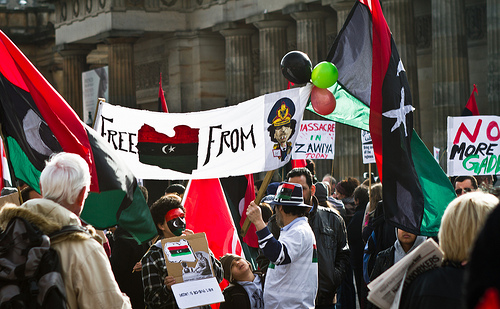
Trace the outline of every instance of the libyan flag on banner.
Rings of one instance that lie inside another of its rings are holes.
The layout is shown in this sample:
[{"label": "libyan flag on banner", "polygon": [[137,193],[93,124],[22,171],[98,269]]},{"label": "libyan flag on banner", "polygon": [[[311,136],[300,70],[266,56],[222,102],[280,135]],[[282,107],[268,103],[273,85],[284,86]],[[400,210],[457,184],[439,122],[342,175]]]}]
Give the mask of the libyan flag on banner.
[{"label": "libyan flag on banner", "polygon": [[0,118],[10,160],[15,177],[22,180],[39,192],[39,176],[45,165],[45,161],[54,153],[61,151],[79,154],[89,165],[91,176],[90,192],[81,215],[82,219],[99,229],[110,227],[118,224],[126,230],[139,242],[144,242],[156,236],[156,230],[147,205],[135,178],[124,162],[116,155],[114,150],[92,129],[85,125],[71,108],[13,43],[0,30]]},{"label": "libyan flag on banner", "polygon": [[[444,210],[455,195],[452,185],[444,172],[413,129],[413,110],[410,91],[405,70],[382,12],[379,1],[375,0],[361,0],[356,2],[329,53],[327,60],[335,64],[339,72],[338,82],[330,88],[337,101],[336,108],[332,114],[322,117],[371,132],[378,171],[384,187],[383,195],[385,218],[396,227],[415,234],[430,236],[437,235]],[[315,112],[309,105],[306,109]]]}]

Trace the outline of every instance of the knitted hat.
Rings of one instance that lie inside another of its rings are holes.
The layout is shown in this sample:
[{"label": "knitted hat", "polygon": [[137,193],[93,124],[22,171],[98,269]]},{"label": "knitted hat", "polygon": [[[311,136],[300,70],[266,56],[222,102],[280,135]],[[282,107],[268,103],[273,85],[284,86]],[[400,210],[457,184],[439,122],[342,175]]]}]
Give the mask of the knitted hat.
[{"label": "knitted hat", "polygon": [[320,182],[316,182],[315,185],[316,190],[315,195],[318,200],[319,203],[325,202],[327,199],[328,191],[327,187],[324,183]]},{"label": "knitted hat", "polygon": [[221,257],[220,260],[224,273],[224,279],[228,280],[230,283],[232,280],[231,265],[234,259],[238,258],[242,258],[238,256],[233,254],[228,253]]}]

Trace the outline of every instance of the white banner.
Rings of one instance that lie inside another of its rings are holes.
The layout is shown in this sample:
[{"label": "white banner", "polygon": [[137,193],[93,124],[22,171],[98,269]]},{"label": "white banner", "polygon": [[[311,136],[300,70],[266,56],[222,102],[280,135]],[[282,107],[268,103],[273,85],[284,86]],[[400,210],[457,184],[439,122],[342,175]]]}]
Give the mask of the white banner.
[{"label": "white banner", "polygon": [[448,176],[471,175],[493,175],[500,173],[500,164],[499,160],[500,152],[499,142],[500,136],[500,117],[496,116],[468,116],[466,117],[448,117],[448,132],[447,155],[448,159],[447,163]]},{"label": "white banner", "polygon": [[372,140],[370,132],[362,130],[361,131],[362,152],[363,154],[363,164],[377,163],[376,162],[374,154],[374,153]]},{"label": "white banner", "polygon": [[297,137],[293,153],[293,159],[334,159],[335,141],[335,122],[320,120],[302,120],[300,127],[300,131]]},{"label": "white banner", "polygon": [[164,113],[126,108],[105,103],[100,105],[94,128],[100,135],[104,137],[127,163],[137,178],[146,179],[201,179],[226,177],[273,170],[285,165],[290,159],[293,147],[312,86],[307,86],[264,95],[233,106],[206,111],[187,113]]}]

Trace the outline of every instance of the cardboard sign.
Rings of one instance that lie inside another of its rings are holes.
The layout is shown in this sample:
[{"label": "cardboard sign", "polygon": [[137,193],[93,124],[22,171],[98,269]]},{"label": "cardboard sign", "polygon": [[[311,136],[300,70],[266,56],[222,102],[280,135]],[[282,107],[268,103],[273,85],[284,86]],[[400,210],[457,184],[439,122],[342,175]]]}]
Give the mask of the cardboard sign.
[{"label": "cardboard sign", "polygon": [[448,125],[447,166],[448,176],[471,175],[492,175],[500,173],[500,141],[500,117],[496,116],[468,116],[466,117],[448,117]]},{"label": "cardboard sign", "polygon": [[214,274],[211,258],[205,233],[195,233],[197,234],[162,239],[161,243],[166,263],[168,274],[174,277],[177,283],[172,286],[172,290],[177,303],[180,308],[188,308],[216,303],[225,301]]},{"label": "cardboard sign", "polygon": [[303,120],[300,125],[300,129],[293,151],[293,159],[334,159],[335,141],[335,131],[336,123],[331,121],[315,120]]},{"label": "cardboard sign", "polygon": [[189,281],[205,279],[214,277],[214,274],[205,233],[195,233],[197,234],[175,237],[164,239],[161,242],[166,263],[168,274],[174,277],[177,283]]},{"label": "cardboard sign", "polygon": [[363,155],[363,164],[377,163],[376,162],[374,154],[372,140],[371,138],[371,134],[367,131],[361,130],[362,151]]}]

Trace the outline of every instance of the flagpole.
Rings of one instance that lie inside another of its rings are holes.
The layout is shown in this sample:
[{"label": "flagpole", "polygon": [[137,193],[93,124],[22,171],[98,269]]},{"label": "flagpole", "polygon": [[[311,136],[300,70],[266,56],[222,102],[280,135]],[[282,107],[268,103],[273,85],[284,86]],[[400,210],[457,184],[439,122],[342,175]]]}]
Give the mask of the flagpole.
[{"label": "flagpole", "polygon": [[[263,181],[260,187],[256,197],[255,200],[255,204],[259,205],[266,192],[268,186],[274,174],[275,170],[272,170],[267,172]],[[245,237],[250,226],[251,222],[247,216],[244,222],[240,231],[240,235],[241,237]]]}]

